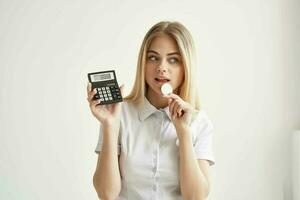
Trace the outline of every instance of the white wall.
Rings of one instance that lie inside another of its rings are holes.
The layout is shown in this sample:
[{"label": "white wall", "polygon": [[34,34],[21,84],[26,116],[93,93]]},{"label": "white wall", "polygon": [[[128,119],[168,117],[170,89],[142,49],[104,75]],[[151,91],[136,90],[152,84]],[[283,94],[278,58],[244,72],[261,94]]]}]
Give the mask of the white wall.
[{"label": "white wall", "polygon": [[208,113],[215,126],[214,149],[217,164],[213,168],[213,183],[209,200],[291,200],[290,162],[290,134],[293,129],[299,129],[300,117],[299,107],[300,93],[298,88],[300,71],[299,66],[299,1],[294,0],[240,1],[233,0],[221,1],[199,1],[184,3],[177,1],[106,1],[75,1],[1,0],[0,5],[0,199],[12,200],[67,199],[79,200],[86,199],[98,199],[91,183],[95,168],[97,156],[94,152],[98,137],[98,122],[91,116],[86,100],[87,72],[114,69],[118,72],[119,83],[126,83],[126,94],[130,91],[134,79],[138,50],[145,32],[156,22],[167,19],[180,21],[188,27],[195,39],[199,55],[199,76],[202,99],[202,105]]}]

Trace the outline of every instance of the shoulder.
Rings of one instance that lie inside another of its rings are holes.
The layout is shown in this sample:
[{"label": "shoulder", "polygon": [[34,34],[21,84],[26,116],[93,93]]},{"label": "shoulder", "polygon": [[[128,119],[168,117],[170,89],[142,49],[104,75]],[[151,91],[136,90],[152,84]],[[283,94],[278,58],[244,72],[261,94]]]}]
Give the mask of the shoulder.
[{"label": "shoulder", "polygon": [[194,121],[198,122],[202,122],[211,123],[210,117],[208,116],[207,112],[203,109],[199,110],[196,110],[193,115],[193,117]]},{"label": "shoulder", "polygon": [[213,129],[213,124],[210,118],[205,110],[201,109],[200,111],[196,111],[193,116],[193,120],[191,126],[193,129],[201,132],[206,131]]},{"label": "shoulder", "polygon": [[121,109],[122,107],[121,111],[122,119],[126,121],[131,120],[137,119],[138,115],[138,106],[133,102],[128,100],[121,102]]},{"label": "shoulder", "polygon": [[122,110],[123,113],[130,112],[138,112],[138,106],[133,102],[128,100],[124,100],[121,104]]}]

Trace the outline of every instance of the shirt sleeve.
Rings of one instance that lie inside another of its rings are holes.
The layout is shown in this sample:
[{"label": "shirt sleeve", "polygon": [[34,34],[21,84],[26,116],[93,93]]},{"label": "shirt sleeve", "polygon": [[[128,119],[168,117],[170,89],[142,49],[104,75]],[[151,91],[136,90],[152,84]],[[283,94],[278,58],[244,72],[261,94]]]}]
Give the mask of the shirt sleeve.
[{"label": "shirt sleeve", "polygon": [[[103,143],[103,128],[101,124],[100,123],[99,131],[98,142],[95,149],[95,153],[99,154],[101,152]],[[118,140],[118,155],[120,155],[121,149],[120,139],[120,135],[119,133]]]},{"label": "shirt sleeve", "polygon": [[193,135],[193,141],[194,149],[197,159],[204,159],[208,161],[210,166],[214,165],[215,161],[212,148],[212,144],[213,138],[214,128],[212,123],[205,113],[204,111],[200,111],[197,116],[192,127]]}]

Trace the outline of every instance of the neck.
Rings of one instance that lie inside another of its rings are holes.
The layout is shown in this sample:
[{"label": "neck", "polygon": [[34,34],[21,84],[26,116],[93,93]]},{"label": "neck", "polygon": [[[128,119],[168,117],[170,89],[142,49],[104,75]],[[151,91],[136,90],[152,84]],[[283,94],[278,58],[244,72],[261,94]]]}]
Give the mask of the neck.
[{"label": "neck", "polygon": [[151,90],[148,89],[146,95],[146,97],[150,103],[152,105],[158,109],[167,107],[168,105],[168,99],[163,97],[160,95]]}]

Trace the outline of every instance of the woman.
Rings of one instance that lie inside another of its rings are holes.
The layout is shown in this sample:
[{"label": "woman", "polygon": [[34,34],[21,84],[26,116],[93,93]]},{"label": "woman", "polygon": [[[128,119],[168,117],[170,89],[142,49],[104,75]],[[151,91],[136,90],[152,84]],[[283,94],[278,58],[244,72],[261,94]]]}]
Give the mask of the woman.
[{"label": "woman", "polygon": [[[196,81],[195,50],[192,38],[188,30],[180,22],[167,22],[163,21],[156,24],[148,31],[141,46],[138,60],[136,77],[133,89],[123,102],[107,106],[99,105],[99,101],[92,101],[95,91],[91,91],[91,85],[88,83],[87,94],[92,114],[99,120],[100,124],[99,140],[95,151],[99,153],[97,165],[93,180],[94,185],[99,197],[104,200],[109,199],[128,199],[132,200],[149,199],[204,199],[208,196],[210,188],[210,181],[209,166],[214,164],[214,158],[211,148],[213,128],[211,121],[200,107],[198,91]],[[168,82],[174,90],[171,94],[164,95],[161,91],[161,86]],[[124,86],[120,86],[122,93]]]}]

